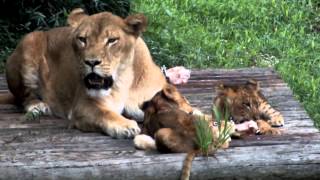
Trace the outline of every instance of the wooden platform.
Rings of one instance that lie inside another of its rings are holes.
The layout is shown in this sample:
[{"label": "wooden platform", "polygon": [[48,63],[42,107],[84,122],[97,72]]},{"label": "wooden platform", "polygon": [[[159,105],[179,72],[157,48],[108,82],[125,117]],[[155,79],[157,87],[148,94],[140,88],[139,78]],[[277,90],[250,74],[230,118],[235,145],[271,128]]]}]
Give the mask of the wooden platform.
[{"label": "wooden platform", "polygon": [[[0,179],[139,179],[178,179],[185,154],[160,154],[156,152],[147,152],[136,150],[133,146],[132,140],[118,140],[96,133],[83,133],[77,130],[68,130],[66,120],[47,118],[42,118],[39,122],[25,123],[20,120],[21,112],[13,106],[0,105]],[[313,125],[312,121],[292,94],[289,88],[272,69],[256,69],[218,70],[209,70],[193,71],[189,83],[179,87],[182,93],[187,96],[192,104],[208,112],[212,103],[213,89],[219,80],[228,83],[244,83],[249,77],[260,81],[264,93],[273,106],[282,112],[285,118],[284,135],[278,137],[254,136],[239,140],[233,140],[231,148],[225,151],[219,151],[215,157],[197,157],[193,163],[191,179],[320,179],[320,133]],[[0,92],[6,92],[6,87],[4,77],[0,76]]]}]

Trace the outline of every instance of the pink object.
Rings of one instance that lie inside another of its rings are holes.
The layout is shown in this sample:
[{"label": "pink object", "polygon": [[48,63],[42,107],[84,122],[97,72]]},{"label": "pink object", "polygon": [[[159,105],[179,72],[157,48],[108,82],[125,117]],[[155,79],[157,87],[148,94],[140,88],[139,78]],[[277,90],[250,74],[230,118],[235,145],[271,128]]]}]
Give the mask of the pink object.
[{"label": "pink object", "polygon": [[179,66],[171,68],[166,71],[166,74],[169,79],[171,83],[176,84],[182,84],[187,83],[187,82],[190,77],[191,71],[182,66]]},{"label": "pink object", "polygon": [[259,129],[257,123],[255,121],[251,120],[250,121],[246,121],[240,124],[237,124],[235,125],[235,129],[237,132],[244,133],[242,132],[247,133],[254,133],[258,132]]}]

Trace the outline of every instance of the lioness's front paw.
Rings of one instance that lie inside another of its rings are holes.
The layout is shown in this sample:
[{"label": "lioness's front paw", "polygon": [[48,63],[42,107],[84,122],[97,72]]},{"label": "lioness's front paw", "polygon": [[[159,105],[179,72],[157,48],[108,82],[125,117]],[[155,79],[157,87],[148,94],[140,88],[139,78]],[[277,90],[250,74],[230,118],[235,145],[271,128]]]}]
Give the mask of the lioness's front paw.
[{"label": "lioness's front paw", "polygon": [[107,127],[104,129],[106,133],[112,137],[117,138],[132,138],[136,135],[138,135],[141,131],[136,121],[124,119],[125,120],[116,120],[118,121],[109,120],[107,123]]},{"label": "lioness's front paw", "polygon": [[51,111],[49,105],[43,102],[36,102],[38,103],[30,104],[26,107],[26,108],[27,113],[38,113],[44,115],[50,115],[51,113]]},{"label": "lioness's front paw", "polygon": [[40,118],[40,116],[45,115],[51,115],[51,111],[50,108],[47,103],[42,102],[38,102],[36,103],[30,104],[26,106],[26,111],[27,111],[25,115],[25,119],[28,120],[35,120]]},{"label": "lioness's front paw", "polygon": [[278,115],[280,116],[274,117],[270,120],[267,122],[273,127],[282,127],[284,124],[284,119],[282,115]]}]

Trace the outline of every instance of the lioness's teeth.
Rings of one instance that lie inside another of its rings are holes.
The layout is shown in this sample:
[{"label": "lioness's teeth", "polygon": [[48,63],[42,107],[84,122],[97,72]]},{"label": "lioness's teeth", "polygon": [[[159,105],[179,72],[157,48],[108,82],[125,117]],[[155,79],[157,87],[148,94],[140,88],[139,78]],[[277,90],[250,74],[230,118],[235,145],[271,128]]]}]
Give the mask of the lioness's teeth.
[{"label": "lioness's teeth", "polygon": [[101,80],[93,80],[89,79],[89,83],[92,84],[101,84]]}]

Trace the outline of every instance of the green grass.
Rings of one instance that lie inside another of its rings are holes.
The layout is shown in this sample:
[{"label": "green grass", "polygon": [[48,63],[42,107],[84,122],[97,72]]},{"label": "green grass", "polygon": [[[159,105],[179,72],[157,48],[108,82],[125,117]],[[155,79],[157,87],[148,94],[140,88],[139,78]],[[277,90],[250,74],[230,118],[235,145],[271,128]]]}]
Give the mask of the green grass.
[{"label": "green grass", "polygon": [[223,146],[223,145],[230,137],[231,133],[231,129],[232,127],[228,125],[230,116],[229,111],[227,108],[224,114],[223,114],[217,106],[213,106],[213,109],[212,109],[214,116],[215,122],[217,122],[217,123],[219,134],[217,141],[217,142],[214,143],[215,148],[219,148]]},{"label": "green grass", "polygon": [[319,128],[320,122],[320,16],[320,4],[315,0],[286,0],[212,0],[208,1],[204,0],[150,0],[146,1],[140,0],[134,0],[134,12],[143,12],[149,19],[149,27],[144,36],[157,63],[169,66],[180,65],[199,68],[231,68],[256,66],[261,67],[274,67],[280,74],[293,90],[295,95],[302,103]]},{"label": "green grass", "polygon": [[214,116],[214,120],[217,124],[218,136],[219,137],[213,138],[213,134],[211,126],[212,121],[208,121],[204,116],[197,116],[197,120],[195,124],[196,130],[196,141],[200,149],[202,155],[208,156],[209,154],[213,154],[224,145],[225,142],[230,138],[231,130],[232,127],[228,126],[229,119],[230,115],[227,109],[225,114],[224,114],[217,108],[219,107],[214,106],[212,110]]},{"label": "green grass", "polygon": [[200,149],[202,154],[208,156],[209,152],[210,154],[212,150],[213,141],[213,137],[211,129],[209,126],[209,123],[211,122],[206,121],[205,118],[199,117],[195,124],[196,130],[196,141]]}]

